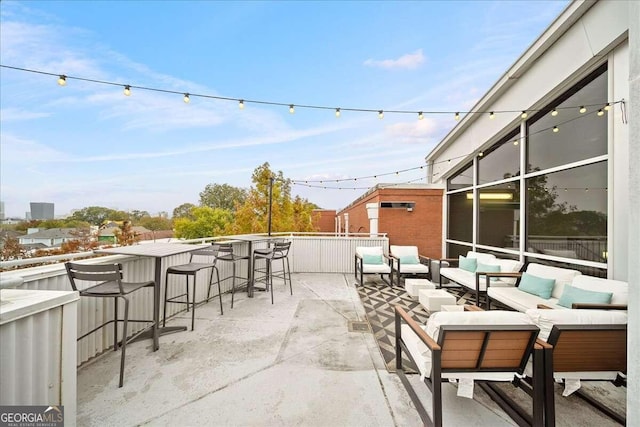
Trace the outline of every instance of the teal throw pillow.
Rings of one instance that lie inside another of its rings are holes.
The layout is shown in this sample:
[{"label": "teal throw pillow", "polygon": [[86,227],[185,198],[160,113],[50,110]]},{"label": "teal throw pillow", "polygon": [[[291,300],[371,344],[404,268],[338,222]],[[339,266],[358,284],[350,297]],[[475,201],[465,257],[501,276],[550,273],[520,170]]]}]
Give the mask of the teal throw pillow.
[{"label": "teal throw pillow", "polygon": [[[502,270],[501,269],[500,265],[478,263],[477,266],[476,271],[479,272],[499,272]],[[497,281],[499,279],[497,278],[493,277],[489,280],[493,281]],[[480,275],[480,280],[485,280],[485,276],[484,275]]]},{"label": "teal throw pillow", "polygon": [[553,288],[555,284],[555,279],[548,279],[539,277],[529,274],[525,272],[522,275],[518,289],[525,292],[535,295],[548,300],[551,296]]},{"label": "teal throw pillow", "polygon": [[374,255],[364,254],[362,258],[363,258],[363,263],[366,264],[383,264],[383,259],[382,255]]},{"label": "teal throw pillow", "polygon": [[407,255],[409,256],[400,256],[399,259],[401,264],[418,264],[420,263],[418,258],[416,256],[412,255]]},{"label": "teal throw pillow", "polygon": [[459,268],[473,273],[476,271],[477,265],[477,259],[475,258],[467,258],[463,256],[459,256]]},{"label": "teal throw pillow", "polygon": [[569,308],[572,308],[572,303],[586,303],[609,304],[612,298],[612,293],[608,292],[600,292],[581,289],[570,285],[565,285],[563,292],[558,302],[558,305]]}]

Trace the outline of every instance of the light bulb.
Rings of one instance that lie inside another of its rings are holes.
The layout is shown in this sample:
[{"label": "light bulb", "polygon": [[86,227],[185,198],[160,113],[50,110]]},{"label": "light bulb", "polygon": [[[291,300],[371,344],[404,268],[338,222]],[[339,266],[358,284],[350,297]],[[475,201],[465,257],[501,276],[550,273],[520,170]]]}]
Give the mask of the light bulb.
[{"label": "light bulb", "polygon": [[598,116],[603,116],[604,114],[604,113],[603,109],[599,109],[597,113]]},{"label": "light bulb", "polygon": [[241,98],[241,100],[239,100],[239,107],[241,110],[244,109],[245,105],[244,106],[244,102]]},{"label": "light bulb", "polygon": [[494,119],[495,117],[495,116],[494,112],[490,112],[489,117],[490,119]]},{"label": "light bulb", "polygon": [[611,105],[612,104],[608,103],[604,106],[604,110],[607,111],[609,111],[611,109]]},{"label": "light bulb", "polygon": [[289,107],[289,111],[292,115],[293,114],[295,113],[295,109],[293,104],[292,103]]},{"label": "light bulb", "polygon": [[522,111],[521,116],[522,119],[526,119],[528,116],[527,112],[526,111]]},{"label": "light bulb", "polygon": [[478,154],[479,157],[482,157],[484,154],[481,150]]},{"label": "light bulb", "polygon": [[559,128],[556,126],[553,127],[553,132],[555,133],[559,132]]},{"label": "light bulb", "polygon": [[185,93],[183,99],[184,103],[187,103],[187,105],[190,101],[190,97],[189,93]]},{"label": "light bulb", "polygon": [[424,119],[424,115],[423,112],[419,112],[418,114],[418,118],[419,120],[423,120]]},{"label": "light bulb", "polygon": [[383,110],[379,110],[378,113],[378,117],[379,119],[383,119],[384,118],[384,114]]},{"label": "light bulb", "polygon": [[520,143],[519,142],[517,139],[513,141],[513,145],[516,146]]},{"label": "light bulb", "polygon": [[558,111],[555,109],[553,109],[551,113],[552,116],[556,116],[558,115]]},{"label": "light bulb", "polygon": [[130,96],[131,94],[131,89],[129,85],[125,85],[124,90],[124,95],[126,96]]},{"label": "light bulb", "polygon": [[336,118],[339,118],[341,114],[341,112],[340,108],[336,108],[335,113]]},{"label": "light bulb", "polygon": [[581,106],[579,110],[580,113],[582,114],[586,112],[587,110],[585,106]]},{"label": "light bulb", "polygon": [[66,76],[64,75],[60,75],[58,81],[57,81],[59,86],[65,86],[67,84],[66,80]]},{"label": "light bulb", "polygon": [[460,119],[460,113],[458,112],[456,112],[454,118],[457,121],[461,120]]}]

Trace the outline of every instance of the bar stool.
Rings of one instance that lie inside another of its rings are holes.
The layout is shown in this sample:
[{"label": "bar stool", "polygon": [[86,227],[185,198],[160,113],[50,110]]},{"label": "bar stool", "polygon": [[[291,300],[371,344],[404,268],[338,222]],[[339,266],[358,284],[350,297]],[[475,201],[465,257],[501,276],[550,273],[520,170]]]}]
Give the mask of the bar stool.
[{"label": "bar stool", "polygon": [[232,275],[221,280],[223,281],[231,279],[232,281],[232,291],[231,308],[233,308],[236,283],[236,279],[240,279],[242,281],[236,285],[239,286],[244,284],[249,285],[250,278],[246,277],[238,276],[236,272],[236,263],[246,260],[248,262],[252,261],[250,255],[239,255],[234,252],[233,245],[230,243],[221,243],[217,245],[219,249],[217,258],[218,262],[230,262],[232,265]]},{"label": "bar stool", "polygon": [[[271,292],[271,301],[273,305],[273,277],[283,279],[285,285],[289,281],[291,296],[292,294],[292,284],[288,254],[292,242],[274,242],[272,247],[265,249],[258,249],[253,252],[254,282],[262,281]],[[275,274],[273,270],[273,260],[282,260],[282,269]],[[265,269],[257,268],[257,260],[265,259]],[[257,273],[263,273],[264,275],[258,278]]]},{"label": "bar stool", "polygon": [[[211,269],[207,294],[206,302],[208,302],[210,297],[210,290],[213,283],[213,272],[216,272],[218,287],[221,314],[223,314],[222,296],[220,281],[219,272],[216,266],[217,257],[219,249],[219,245],[213,245],[209,248],[199,249],[191,252],[189,263],[180,265],[172,266],[167,269],[165,277],[165,289],[163,313],[163,327],[166,323],[166,315],[167,303],[171,303],[186,304],[188,313],[191,304],[192,312],[192,321],[191,330],[194,330],[195,318],[196,296],[196,278],[199,271],[207,269]],[[167,296],[169,285],[168,279],[170,274],[185,276],[186,282],[186,286],[185,293],[168,298]],[[189,302],[189,277],[193,277],[193,296],[191,302]],[[177,300],[186,295],[186,301]]]}]

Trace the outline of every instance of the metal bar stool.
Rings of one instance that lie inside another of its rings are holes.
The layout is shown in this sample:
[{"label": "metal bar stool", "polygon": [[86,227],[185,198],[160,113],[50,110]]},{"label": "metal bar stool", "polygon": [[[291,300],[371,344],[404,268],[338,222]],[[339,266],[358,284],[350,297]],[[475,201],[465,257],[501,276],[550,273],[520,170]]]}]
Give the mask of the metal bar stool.
[{"label": "metal bar stool", "polygon": [[[228,280],[232,280],[232,291],[231,308],[233,308],[234,302],[234,297],[236,286],[246,285],[248,288],[250,279],[247,277],[238,276],[236,272],[236,264],[241,261],[245,260],[248,262],[252,261],[250,255],[239,255],[235,253],[231,243],[218,243],[219,250],[217,258],[217,262],[230,262],[232,265],[232,275],[221,280],[223,281]],[[241,283],[236,283],[236,279],[240,279]]]},{"label": "metal bar stool", "polygon": [[[258,249],[253,251],[254,278],[254,282],[260,282],[265,283],[266,288],[270,289],[271,295],[271,301],[273,305],[273,277],[283,279],[285,285],[289,281],[291,296],[292,294],[292,284],[288,254],[292,242],[274,242],[273,246],[266,249]],[[274,260],[282,260],[282,269],[274,274],[273,265]],[[257,268],[257,260],[265,259],[265,269]],[[258,277],[257,273],[263,273],[263,276]]]},{"label": "metal bar stool", "polygon": [[[194,330],[195,318],[196,296],[196,278],[199,271],[207,269],[211,269],[207,294],[206,302],[209,302],[211,286],[213,285],[213,273],[216,272],[219,296],[221,314],[223,314],[222,296],[219,273],[216,264],[219,249],[218,245],[213,245],[209,248],[199,249],[191,252],[189,263],[180,265],[172,266],[167,269],[165,277],[165,289],[163,313],[163,327],[166,323],[166,315],[167,303],[186,304],[188,313],[191,304],[192,313],[191,330]],[[170,274],[185,276],[186,282],[185,293],[167,298],[169,283],[168,278]],[[193,296],[190,303],[189,298],[189,277],[193,277]],[[180,301],[179,299],[186,296],[186,301]]]},{"label": "metal bar stool", "polygon": [[[78,291],[80,296],[102,298],[114,298],[114,317],[79,337],[78,341],[111,323],[114,323],[114,352],[121,346],[121,356],[119,382],[119,387],[123,387],[126,345],[147,330],[143,329],[127,339],[128,331],[128,322],[145,322],[152,323],[156,327],[154,320],[137,320],[128,318],[129,310],[129,302],[128,295],[142,288],[154,288],[156,284],[152,281],[142,282],[122,282],[123,270],[121,264],[82,264],[67,262],[65,266],[73,290]],[[123,319],[118,319],[118,301],[121,297],[125,302]],[[78,289],[76,281],[98,282],[84,289]],[[118,322],[123,322],[123,339],[118,343]]]}]

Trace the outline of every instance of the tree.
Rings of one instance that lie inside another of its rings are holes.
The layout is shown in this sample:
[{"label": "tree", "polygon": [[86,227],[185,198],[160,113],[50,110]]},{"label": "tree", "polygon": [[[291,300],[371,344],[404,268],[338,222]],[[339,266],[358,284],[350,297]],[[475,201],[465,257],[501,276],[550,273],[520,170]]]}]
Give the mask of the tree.
[{"label": "tree", "polygon": [[152,217],[148,216],[144,217],[140,220],[139,226],[140,225],[153,232],[154,239],[155,241],[155,232],[162,230],[172,230],[173,226],[172,221],[166,218],[160,217]]},{"label": "tree", "polygon": [[190,203],[184,203],[174,209],[173,212],[173,218],[187,218],[194,219],[194,217],[192,213],[193,208],[197,207],[194,204]]},{"label": "tree", "polygon": [[0,253],[2,261],[3,260],[19,259],[24,258],[25,254],[24,250],[20,244],[18,238],[12,236],[8,236],[5,240]]},{"label": "tree", "polygon": [[133,210],[129,212],[132,221],[137,222],[139,222],[142,218],[149,217],[150,217],[150,214],[146,211]]},{"label": "tree", "polygon": [[251,187],[248,193],[247,198],[243,205],[237,207],[235,222],[227,229],[228,234],[263,233],[268,231],[269,194],[270,182],[273,178],[272,193],[271,226],[272,232],[283,231],[314,231],[311,219],[314,206],[306,200],[298,197],[294,200],[291,199],[291,181],[284,178],[282,171],[275,174],[270,170],[269,163],[265,163],[255,169],[251,179],[256,187]]},{"label": "tree", "polygon": [[174,222],[175,235],[179,238],[192,239],[203,237],[212,237],[225,234],[225,230],[230,222],[234,220],[231,212],[227,210],[218,208],[211,208],[206,206],[192,208],[193,219],[184,217],[176,218]]},{"label": "tree", "polygon": [[200,194],[200,205],[215,208],[225,209],[231,211],[235,211],[236,206],[244,203],[247,196],[247,190],[226,184],[213,184],[208,184]]},{"label": "tree", "polygon": [[73,213],[70,218],[74,220],[84,221],[94,225],[102,225],[106,220],[121,221],[129,220],[129,215],[125,212],[97,206],[91,206],[79,210]]},{"label": "tree", "polygon": [[131,221],[124,221],[120,227],[114,231],[115,236],[118,243],[123,246],[133,245],[135,243],[139,240],[139,236],[133,231]]}]

